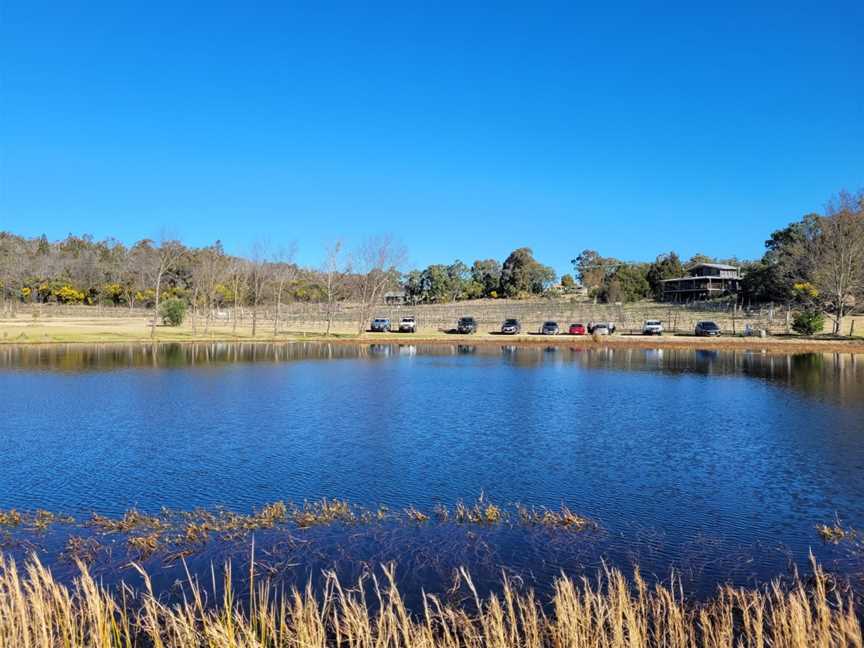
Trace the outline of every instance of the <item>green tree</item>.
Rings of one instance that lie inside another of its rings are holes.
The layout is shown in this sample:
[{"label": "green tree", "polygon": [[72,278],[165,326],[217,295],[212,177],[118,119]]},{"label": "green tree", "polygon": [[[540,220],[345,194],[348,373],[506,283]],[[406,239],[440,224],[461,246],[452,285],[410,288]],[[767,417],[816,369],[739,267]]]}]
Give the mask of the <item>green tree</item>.
[{"label": "green tree", "polygon": [[775,302],[789,304],[797,299],[793,287],[797,283],[811,282],[813,272],[813,247],[819,235],[819,216],[815,214],[808,214],[799,221],[772,233],[771,237],[765,242],[766,251],[761,260],[747,267],[742,283],[742,288],[745,298],[758,302]]},{"label": "green tree", "polygon": [[661,299],[663,292],[663,280],[681,277],[684,275],[684,269],[679,257],[673,250],[667,254],[658,255],[655,260],[648,268],[646,276],[650,289],[655,299]]},{"label": "green tree", "polygon": [[500,289],[501,271],[501,263],[494,259],[487,259],[485,260],[476,260],[473,264],[471,270],[471,275],[472,281],[481,286],[482,290],[481,296],[490,297],[497,293]]},{"label": "green tree", "polygon": [[553,269],[536,261],[530,248],[524,247],[512,252],[505,261],[502,267],[501,278],[501,289],[506,297],[515,297],[525,294],[542,294],[555,279],[555,274]]},{"label": "green tree", "polygon": [[470,278],[470,272],[467,266],[461,260],[457,260],[447,268],[449,297],[453,301],[464,298],[466,286]]},{"label": "green tree", "polygon": [[582,285],[592,294],[599,290],[610,273],[611,260],[600,257],[599,253],[593,250],[584,250],[580,255],[571,261],[575,271]]},{"label": "green tree", "polygon": [[174,327],[181,325],[186,315],[186,302],[180,299],[174,297],[163,300],[159,306],[159,313],[162,320],[163,324]]},{"label": "green tree", "polygon": [[439,303],[449,301],[451,294],[451,278],[448,270],[448,266],[441,264],[435,264],[428,267],[422,272],[421,283],[421,289],[424,302]]},{"label": "green tree", "polygon": [[423,282],[423,273],[419,270],[412,270],[405,275],[403,282],[403,287],[405,291],[407,300],[411,303],[419,303],[424,301]]},{"label": "green tree", "polygon": [[647,279],[645,266],[629,265],[621,265],[609,276],[600,289],[599,296],[601,300],[608,303],[631,302],[643,299],[650,295],[651,289]]},{"label": "green tree", "polygon": [[805,310],[796,314],[793,320],[792,329],[796,332],[803,335],[813,335],[819,333],[823,330],[825,322],[825,317],[821,312],[814,310]]}]

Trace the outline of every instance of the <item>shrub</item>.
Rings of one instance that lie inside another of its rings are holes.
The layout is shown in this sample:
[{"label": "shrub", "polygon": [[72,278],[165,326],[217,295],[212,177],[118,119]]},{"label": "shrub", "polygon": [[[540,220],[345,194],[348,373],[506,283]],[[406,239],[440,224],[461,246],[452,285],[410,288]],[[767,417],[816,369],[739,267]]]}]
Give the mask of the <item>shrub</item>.
[{"label": "shrub", "polygon": [[170,298],[160,303],[159,312],[164,325],[177,326],[181,325],[185,317],[186,311],[186,306],[185,302],[177,298]]},{"label": "shrub", "polygon": [[798,313],[794,318],[792,325],[793,330],[798,333],[804,335],[813,335],[822,331],[825,323],[825,317],[821,312],[813,310],[806,310]]},{"label": "shrub", "polygon": [[52,292],[59,303],[68,304],[82,303],[85,298],[85,294],[82,292],[75,289],[68,285],[63,285]]}]

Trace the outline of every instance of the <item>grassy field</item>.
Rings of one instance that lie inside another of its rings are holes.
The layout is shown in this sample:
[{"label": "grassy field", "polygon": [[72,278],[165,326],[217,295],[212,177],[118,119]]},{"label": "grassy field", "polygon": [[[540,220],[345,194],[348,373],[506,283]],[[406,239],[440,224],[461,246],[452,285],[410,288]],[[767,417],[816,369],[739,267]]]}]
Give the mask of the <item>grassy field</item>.
[{"label": "grassy field", "polygon": [[[535,595],[504,582],[501,593],[484,599],[478,595],[467,572],[460,573],[465,603],[448,602],[448,598],[424,593],[423,611],[409,610],[395,584],[394,567],[386,567],[362,583],[343,584],[330,572],[322,590],[283,591],[266,580],[257,580],[253,560],[248,587],[243,593],[232,589],[230,564],[224,568],[224,592],[216,597],[190,577],[183,587],[183,601],[169,605],[153,591],[149,577],[133,564],[144,576],[144,590],[137,593],[125,587],[118,593],[104,589],[79,563],[81,574],[70,587],[60,583],[34,558],[21,568],[0,553],[0,646],[22,648],[134,648],[142,645],[163,648],[324,648],[328,646],[367,648],[645,648],[656,645],[671,648],[862,648],[861,627],[852,598],[835,590],[831,579],[815,566],[812,579],[752,590],[724,587],[707,603],[688,603],[674,585],[649,587],[637,574],[633,582],[611,568],[594,580],[573,580],[562,576],[554,584],[551,605],[545,606]],[[237,602],[246,595],[247,607]]]},{"label": "grassy field", "polygon": [[[478,318],[480,330],[472,336],[455,335],[447,330],[456,323],[438,310],[432,313],[419,306],[411,311],[417,314],[420,326],[417,334],[379,333],[357,333],[357,321],[344,315],[335,320],[331,336],[324,336],[325,323],[306,312],[287,313],[280,322],[278,333],[274,334],[273,321],[266,312],[258,323],[257,335],[253,338],[249,313],[235,325],[230,321],[214,320],[206,327],[202,317],[193,320],[190,316],[180,327],[156,326],[155,337],[151,338],[150,320],[145,310],[132,313],[125,309],[106,309],[101,312],[92,307],[19,310],[14,317],[0,316],[0,344],[91,343],[229,341],[274,341],[307,340],[433,343],[439,342],[529,344],[583,346],[596,345],[642,347],[698,347],[842,351],[864,351],[864,315],[844,321],[843,330],[847,332],[854,326],[855,338],[836,338],[826,335],[809,338],[786,334],[784,328],[775,325],[769,338],[744,338],[731,332],[741,332],[747,320],[730,321],[709,312],[677,311],[670,316],[668,306],[663,306],[666,315],[657,314],[658,306],[637,305],[627,311],[599,310],[593,305],[584,306],[585,313],[598,321],[611,320],[617,323],[619,331],[615,336],[595,341],[589,337],[561,336],[541,336],[535,333],[540,324],[527,317],[523,321],[523,335],[503,336],[497,334],[500,312],[519,309],[551,312],[577,308],[572,305],[546,306],[516,302],[510,305],[497,303],[488,306],[492,311]],[[653,315],[664,320],[675,318],[676,332],[668,332],[661,338],[639,336],[641,320]],[[717,320],[726,334],[721,339],[694,338],[690,321],[704,318]],[[592,318],[578,315],[562,316],[556,318],[564,328],[571,320],[588,321]],[[477,313],[487,306],[474,304],[453,311]],[[398,322],[398,314],[390,316]],[[760,321],[753,320],[755,329]]]}]

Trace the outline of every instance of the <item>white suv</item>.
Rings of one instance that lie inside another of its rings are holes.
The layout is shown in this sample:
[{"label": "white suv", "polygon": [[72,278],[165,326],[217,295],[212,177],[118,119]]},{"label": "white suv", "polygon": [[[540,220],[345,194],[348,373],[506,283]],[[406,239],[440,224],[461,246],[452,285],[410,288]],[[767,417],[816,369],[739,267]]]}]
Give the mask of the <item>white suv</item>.
[{"label": "white suv", "polygon": [[403,317],[400,322],[399,327],[399,332],[404,333],[416,333],[416,319],[413,317]]},{"label": "white suv", "polygon": [[662,335],[663,329],[661,320],[646,320],[643,325],[642,330],[642,335]]}]

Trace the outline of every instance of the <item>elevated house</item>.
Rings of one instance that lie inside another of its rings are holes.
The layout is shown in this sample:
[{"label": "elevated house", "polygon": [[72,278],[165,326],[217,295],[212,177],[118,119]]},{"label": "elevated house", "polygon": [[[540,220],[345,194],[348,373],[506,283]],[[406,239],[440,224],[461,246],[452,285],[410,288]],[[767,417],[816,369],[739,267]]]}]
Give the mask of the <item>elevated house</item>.
[{"label": "elevated house", "polygon": [[383,302],[387,305],[395,306],[407,304],[408,303],[407,294],[403,289],[399,291],[394,291],[383,293]]},{"label": "elevated house", "polygon": [[740,268],[724,264],[706,263],[699,263],[688,269],[686,277],[676,278],[663,280],[663,301],[678,302],[700,301],[728,295],[736,295],[740,289],[741,277]]}]

